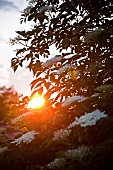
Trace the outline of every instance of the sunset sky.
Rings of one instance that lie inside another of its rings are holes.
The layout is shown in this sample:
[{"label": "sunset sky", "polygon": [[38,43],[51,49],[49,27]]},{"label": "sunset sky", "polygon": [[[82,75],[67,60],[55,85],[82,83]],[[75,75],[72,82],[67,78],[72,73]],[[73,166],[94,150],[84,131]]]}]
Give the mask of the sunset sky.
[{"label": "sunset sky", "polygon": [[[23,9],[25,9],[27,5],[27,1],[25,0],[0,0],[0,87],[4,86],[9,87],[13,85],[15,89],[16,90],[20,93],[27,95],[31,94],[30,93],[30,84],[33,79],[33,77],[32,73],[28,70],[24,68],[20,68],[14,73],[11,67],[11,59],[16,56],[14,50],[16,50],[16,47],[9,45],[9,40],[10,38],[14,38],[16,35],[15,31],[28,29],[28,27],[30,28],[31,23],[27,24],[20,24],[21,11],[22,13]],[[50,47],[51,57],[56,56],[54,55],[59,54],[58,51],[57,52],[54,46]]]},{"label": "sunset sky", "polygon": [[[22,93],[26,94],[30,93],[30,87],[29,85],[32,79],[32,73],[31,73],[27,70],[25,68],[19,69],[16,73],[12,72],[14,71],[10,68],[11,58],[15,57],[15,53],[14,52],[15,48],[13,46],[9,45],[9,38],[13,38],[16,34],[15,33],[16,30],[22,30],[23,26],[24,25],[20,25],[20,18],[21,12],[26,6],[27,5],[26,0],[0,0],[0,87],[4,85],[8,87],[12,85],[13,85],[16,90],[20,93]],[[25,28],[25,25],[24,26]]]}]

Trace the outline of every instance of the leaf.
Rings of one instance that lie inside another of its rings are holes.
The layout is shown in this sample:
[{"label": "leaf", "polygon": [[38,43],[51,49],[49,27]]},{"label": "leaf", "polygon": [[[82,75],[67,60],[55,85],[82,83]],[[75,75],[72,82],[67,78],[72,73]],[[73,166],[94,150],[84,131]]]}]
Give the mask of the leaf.
[{"label": "leaf", "polygon": [[50,81],[54,81],[55,80],[55,76],[52,72],[50,75]]},{"label": "leaf", "polygon": [[40,87],[38,90],[38,94],[41,95],[42,95],[43,91],[43,87]]},{"label": "leaf", "polygon": [[45,85],[46,89],[48,90],[51,84],[50,82],[46,82]]},{"label": "leaf", "polygon": [[36,29],[36,32],[39,33],[42,29],[39,25]]},{"label": "leaf", "polygon": [[43,71],[37,71],[36,75],[34,76],[38,77],[42,72]]},{"label": "leaf", "polygon": [[20,62],[19,60],[19,64],[22,68],[23,64],[23,60],[21,60]]},{"label": "leaf", "polygon": [[26,37],[26,32],[24,31],[16,31],[16,33],[24,37]]},{"label": "leaf", "polygon": [[[37,72],[38,71],[42,71],[43,69],[40,61],[38,59],[35,64],[33,64],[32,70],[34,74],[34,76]],[[34,59],[35,61],[35,58]],[[33,61],[32,60],[32,62],[33,62]]]},{"label": "leaf", "polygon": [[70,44],[70,39],[69,38],[65,38],[64,40],[63,38],[62,44],[63,48],[68,48]]},{"label": "leaf", "polygon": [[60,99],[60,102],[62,102],[64,96],[62,95]]},{"label": "leaf", "polygon": [[31,99],[38,91],[36,90],[38,89],[34,90],[31,94]]},{"label": "leaf", "polygon": [[44,52],[49,55],[50,55],[50,54],[49,50],[45,50]]},{"label": "leaf", "polygon": [[60,93],[55,97],[55,101],[58,100],[59,96],[60,98],[61,93]]},{"label": "leaf", "polygon": [[12,58],[11,63],[11,67],[14,67],[18,62],[18,58]]},{"label": "leaf", "polygon": [[28,21],[32,21],[30,20],[34,19],[35,15],[36,14],[32,14],[28,17]]},{"label": "leaf", "polygon": [[17,71],[18,66],[19,65],[15,65],[12,67],[15,73],[16,69]]},{"label": "leaf", "polygon": [[31,91],[34,87],[35,89],[41,87],[39,86],[43,85],[43,82],[41,82],[37,84],[33,87],[31,87]]},{"label": "leaf", "polygon": [[37,72],[37,67],[33,66],[32,68],[33,74],[34,77]]},{"label": "leaf", "polygon": [[21,53],[25,51],[26,49],[27,48],[23,48],[19,50],[18,50],[16,54],[16,56]]},{"label": "leaf", "polygon": [[98,87],[94,90],[100,92],[104,92],[108,91],[113,90],[113,85],[102,85]]},{"label": "leaf", "polygon": [[35,85],[37,85],[35,84],[42,81],[43,83],[43,78],[38,78],[34,80],[30,83],[32,89]]},{"label": "leaf", "polygon": [[71,70],[68,72],[70,76],[73,80],[76,80],[78,75],[79,75],[79,70],[78,72],[75,68],[75,70]]},{"label": "leaf", "polygon": [[35,57],[39,59],[39,54],[35,54]]},{"label": "leaf", "polygon": [[29,55],[28,53],[25,57],[28,61],[32,56],[31,52]]},{"label": "leaf", "polygon": [[22,102],[25,103],[30,99],[28,98],[30,97],[26,96],[22,98]]},{"label": "leaf", "polygon": [[44,97],[45,99],[49,99],[52,93],[50,88],[45,94]]}]

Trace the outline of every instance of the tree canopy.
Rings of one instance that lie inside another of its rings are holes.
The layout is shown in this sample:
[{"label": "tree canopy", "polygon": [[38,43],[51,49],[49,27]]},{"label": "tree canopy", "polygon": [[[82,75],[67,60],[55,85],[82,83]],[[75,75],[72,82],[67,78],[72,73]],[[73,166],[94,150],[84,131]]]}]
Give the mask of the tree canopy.
[{"label": "tree canopy", "polygon": [[[15,72],[19,65],[23,66],[24,59],[28,61],[27,67],[34,73],[35,79],[31,82],[31,87],[34,93],[38,91],[40,94],[43,90],[43,86],[45,86],[47,90],[46,97],[49,98],[55,92],[57,92],[57,97],[53,103],[58,99],[61,101],[65,98],[74,95],[83,95],[88,97],[95,93],[95,90],[98,86],[108,84],[112,85],[113,79],[113,69],[112,65],[113,61],[113,17],[112,13],[113,9],[113,5],[111,0],[107,1],[102,0],[98,1],[91,0],[90,2],[86,0],[76,0],[78,1],[70,0],[65,0],[61,1],[57,0],[49,0],[47,1],[43,0],[35,1],[37,0],[28,1],[28,6],[23,12],[21,16],[21,23],[25,22],[29,22],[33,23],[31,30],[17,31],[17,37],[11,41],[14,43],[18,43],[23,45],[22,48],[17,50],[16,57],[12,59],[11,65]],[[50,60],[51,55],[50,46],[54,45],[61,55],[51,56],[54,58]],[[45,60],[49,57],[48,61]]]}]

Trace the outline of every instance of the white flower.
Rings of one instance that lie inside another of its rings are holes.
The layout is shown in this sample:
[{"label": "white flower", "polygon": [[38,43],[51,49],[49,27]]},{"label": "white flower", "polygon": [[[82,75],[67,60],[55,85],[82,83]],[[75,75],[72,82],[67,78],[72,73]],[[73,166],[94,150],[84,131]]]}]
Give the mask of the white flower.
[{"label": "white flower", "polygon": [[47,165],[49,167],[47,168],[54,169],[58,169],[65,165],[66,164],[66,160],[68,160],[68,158],[71,159],[81,159],[89,153],[90,149],[88,146],[82,146],[84,145],[81,146],[76,149],[70,150],[66,150],[68,151],[64,152],[64,157],[60,158],[53,159],[55,160],[53,161]]},{"label": "white flower", "polygon": [[59,130],[55,132],[54,131],[54,135],[53,140],[58,140],[63,139],[69,136],[71,132],[71,130],[67,129],[61,129]]},{"label": "white flower", "polygon": [[55,57],[48,60],[44,63],[43,62],[42,66],[47,67],[52,66],[50,65],[54,64],[62,59],[62,56],[58,55],[59,56],[55,56]]},{"label": "white flower", "polygon": [[35,135],[38,134],[36,131],[32,131],[28,132],[22,135],[20,138],[16,139],[10,143],[16,143],[16,145],[17,145],[23,142],[23,143],[27,143],[27,144],[32,142],[35,138]]},{"label": "white flower", "polygon": [[55,159],[54,160],[54,161],[48,164],[48,167],[51,169],[58,169],[64,165],[65,165],[65,161],[66,163],[65,158],[57,158]]},{"label": "white flower", "polygon": [[0,147],[0,154],[6,151],[7,149],[8,151],[8,147],[6,146],[2,147]]},{"label": "white flower", "polygon": [[12,122],[13,124],[19,121],[23,118],[27,116],[33,114],[31,115],[36,114],[32,111],[28,112],[27,112],[19,116],[12,120]]},{"label": "white flower", "polygon": [[84,127],[89,126],[96,125],[96,122],[102,118],[104,118],[108,116],[107,114],[103,114],[105,113],[100,111],[101,110],[95,109],[97,110],[92,111],[94,112],[88,113],[84,115],[79,118],[76,118],[76,119],[73,123],[68,126],[69,129],[76,126],[77,125],[81,125],[79,126]]},{"label": "white flower", "polygon": [[66,98],[66,100],[64,102],[63,100],[62,107],[64,107],[76,101],[78,101],[79,102],[84,100],[87,99],[82,96],[73,96],[71,97]]},{"label": "white flower", "polygon": [[88,146],[82,146],[84,145],[81,146],[76,149],[71,150],[67,150],[65,153],[66,158],[75,159],[76,158],[81,159],[89,153],[90,149]]}]

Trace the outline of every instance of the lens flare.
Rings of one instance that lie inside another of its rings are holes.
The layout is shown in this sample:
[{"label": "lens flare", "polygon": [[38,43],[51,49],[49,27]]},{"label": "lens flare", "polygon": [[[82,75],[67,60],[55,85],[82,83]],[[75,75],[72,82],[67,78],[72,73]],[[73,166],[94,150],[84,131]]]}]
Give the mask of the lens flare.
[{"label": "lens flare", "polygon": [[37,95],[33,97],[29,102],[27,108],[30,109],[38,109],[44,106],[45,102],[45,99],[41,96]]}]

